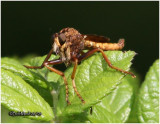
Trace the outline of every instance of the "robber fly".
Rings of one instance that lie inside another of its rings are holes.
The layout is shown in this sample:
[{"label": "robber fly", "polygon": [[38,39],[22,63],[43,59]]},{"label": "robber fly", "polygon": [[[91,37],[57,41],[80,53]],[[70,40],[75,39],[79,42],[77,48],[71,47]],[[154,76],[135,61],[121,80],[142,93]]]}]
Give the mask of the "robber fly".
[{"label": "robber fly", "polygon": [[[63,63],[67,66],[74,64],[74,66],[73,71],[71,76],[72,82],[73,87],[75,92],[82,102],[83,103],[85,103],[84,99],[82,97],[78,91],[76,87],[75,80],[75,75],[78,63],[97,52],[101,52],[103,54],[102,55],[109,66],[110,67],[119,71],[123,73],[129,74],[134,78],[136,77],[133,73],[126,71],[112,65],[104,51],[109,50],[119,50],[123,48],[124,46],[124,39],[119,39],[118,43],[109,43],[110,39],[106,37],[94,35],[83,35],[79,33],[76,29],[72,28],[63,28],[59,33],[55,33],[53,36],[53,43],[52,48],[45,59],[41,66],[26,66],[25,64],[25,67],[32,69],[40,69],[44,67],[45,67],[54,72],[62,76],[65,84],[66,94],[66,100],[69,105],[70,103],[68,96],[69,98],[68,84],[65,76],[64,73],[54,68],[49,66],[50,65],[54,65]],[[48,60],[53,52],[60,56],[60,58],[58,59],[48,61]],[[89,51],[85,53],[82,52],[84,51],[81,51],[85,49],[88,49]]]}]

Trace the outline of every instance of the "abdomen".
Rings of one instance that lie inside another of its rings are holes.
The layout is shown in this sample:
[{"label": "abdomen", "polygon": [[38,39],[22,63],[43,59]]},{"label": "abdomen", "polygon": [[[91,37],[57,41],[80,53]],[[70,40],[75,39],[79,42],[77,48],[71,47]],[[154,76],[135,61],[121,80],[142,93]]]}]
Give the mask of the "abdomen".
[{"label": "abdomen", "polygon": [[123,48],[124,46],[124,41],[126,40],[122,39],[119,39],[118,43],[106,43],[96,42],[89,40],[85,40],[85,43],[84,44],[85,48],[99,48],[103,50],[119,50]]}]

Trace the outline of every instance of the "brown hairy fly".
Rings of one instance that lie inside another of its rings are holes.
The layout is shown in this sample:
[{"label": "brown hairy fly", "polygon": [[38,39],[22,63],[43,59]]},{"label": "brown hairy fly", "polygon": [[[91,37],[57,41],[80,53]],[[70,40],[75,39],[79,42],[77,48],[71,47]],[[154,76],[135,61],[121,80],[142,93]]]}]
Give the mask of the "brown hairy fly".
[{"label": "brown hairy fly", "polygon": [[[94,35],[83,35],[79,33],[76,29],[72,28],[63,28],[59,33],[55,33],[53,36],[53,43],[52,48],[45,59],[41,66],[26,66],[25,64],[25,67],[32,69],[40,69],[44,67],[45,67],[54,72],[62,76],[65,84],[66,94],[66,100],[68,104],[71,104],[69,100],[69,97],[68,84],[65,76],[64,73],[54,68],[49,66],[50,65],[54,65],[63,63],[67,66],[74,64],[74,66],[73,71],[71,76],[72,82],[73,87],[75,92],[82,102],[83,103],[85,103],[84,99],[82,97],[78,91],[76,87],[75,80],[75,75],[78,63],[97,52],[101,52],[103,54],[102,55],[109,66],[110,67],[116,70],[130,75],[134,78],[136,77],[133,73],[126,71],[112,65],[104,51],[111,50],[121,50],[124,46],[124,39],[119,39],[118,43],[109,43],[110,39],[106,37]],[[58,59],[48,61],[50,60],[48,60],[53,52],[58,55],[60,55],[60,58]],[[84,51],[81,51],[85,49],[88,49],[89,51],[85,53],[82,52]]]}]

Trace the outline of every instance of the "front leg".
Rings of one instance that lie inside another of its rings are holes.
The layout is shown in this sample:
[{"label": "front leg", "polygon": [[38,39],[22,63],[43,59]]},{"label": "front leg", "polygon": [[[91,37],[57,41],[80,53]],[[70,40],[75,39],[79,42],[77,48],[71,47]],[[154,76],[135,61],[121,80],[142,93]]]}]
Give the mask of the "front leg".
[{"label": "front leg", "polygon": [[82,103],[86,103],[85,102],[82,97],[78,91],[76,87],[75,80],[75,75],[78,63],[78,59],[76,57],[74,60],[74,66],[73,71],[71,76],[72,82],[73,87],[75,92],[79,98],[82,102]]},{"label": "front leg", "polygon": [[43,62],[41,66],[31,66],[23,65],[27,68],[34,69],[40,69],[44,67],[44,63],[48,62],[48,60],[50,57],[53,51],[53,50],[52,48]]},{"label": "front leg", "polygon": [[34,69],[40,69],[44,67],[45,66],[46,67],[53,72],[57,73],[58,75],[62,76],[65,84],[66,92],[66,99],[68,106],[70,103],[68,97],[69,92],[68,89],[68,84],[66,79],[64,73],[54,68],[49,66],[50,65],[54,65],[63,63],[61,59],[59,59],[48,61],[48,60],[50,57],[52,53],[52,50],[51,50],[44,61],[41,66],[29,66],[23,65],[27,68]]}]

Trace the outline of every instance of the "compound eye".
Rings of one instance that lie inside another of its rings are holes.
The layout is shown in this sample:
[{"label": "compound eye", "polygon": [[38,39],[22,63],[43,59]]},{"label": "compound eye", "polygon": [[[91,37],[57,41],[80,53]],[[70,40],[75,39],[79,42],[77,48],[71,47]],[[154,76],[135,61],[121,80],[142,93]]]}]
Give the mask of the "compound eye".
[{"label": "compound eye", "polygon": [[58,34],[60,35],[58,36],[60,44],[63,45],[66,40],[66,37],[64,33],[60,33],[62,34]]}]

